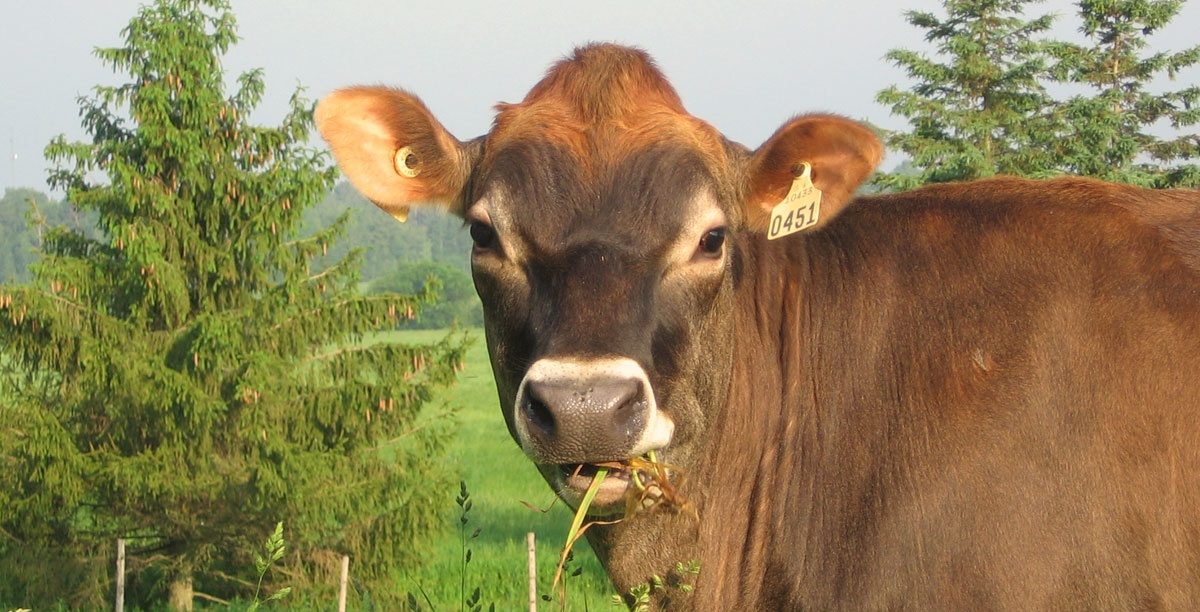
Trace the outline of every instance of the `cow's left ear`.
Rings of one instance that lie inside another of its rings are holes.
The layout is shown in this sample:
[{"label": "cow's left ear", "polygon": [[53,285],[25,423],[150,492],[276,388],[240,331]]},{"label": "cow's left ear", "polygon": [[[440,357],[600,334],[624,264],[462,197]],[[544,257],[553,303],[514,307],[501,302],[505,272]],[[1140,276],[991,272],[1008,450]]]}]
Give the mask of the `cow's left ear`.
[{"label": "cow's left ear", "polygon": [[411,205],[434,204],[462,217],[466,190],[479,147],[459,142],[439,123],[418,98],[404,91],[382,87],[355,87],[336,91],[321,100],[314,113],[319,131],[329,144],[342,170],[356,188],[376,205],[403,221]]},{"label": "cow's left ear", "polygon": [[[749,163],[744,204],[749,227],[754,230],[771,232],[774,237],[777,228],[771,228],[771,215],[774,208],[798,190],[800,183],[808,179],[820,193],[819,214],[808,220],[804,229],[820,227],[836,216],[851,198],[858,187],[874,170],[882,158],[883,144],[870,128],[857,122],[835,115],[807,115],[795,118],[784,125],[753,153]],[[809,167],[807,179],[803,176],[805,163]]]}]

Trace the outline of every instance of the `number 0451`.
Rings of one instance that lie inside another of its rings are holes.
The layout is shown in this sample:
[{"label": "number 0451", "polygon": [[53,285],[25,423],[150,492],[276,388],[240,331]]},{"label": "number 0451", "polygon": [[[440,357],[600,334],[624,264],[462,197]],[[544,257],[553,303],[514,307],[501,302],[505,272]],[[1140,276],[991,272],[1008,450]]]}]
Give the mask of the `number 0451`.
[{"label": "number 0451", "polygon": [[768,238],[772,239],[794,233],[816,224],[818,217],[818,202],[814,202],[802,208],[788,211],[785,215],[772,216],[768,234]]},{"label": "number 0451", "polygon": [[789,235],[815,225],[819,219],[822,192],[811,182],[811,166],[807,163],[803,163],[800,170],[796,174],[787,196],[772,209],[768,231],[768,239],[774,239]]}]

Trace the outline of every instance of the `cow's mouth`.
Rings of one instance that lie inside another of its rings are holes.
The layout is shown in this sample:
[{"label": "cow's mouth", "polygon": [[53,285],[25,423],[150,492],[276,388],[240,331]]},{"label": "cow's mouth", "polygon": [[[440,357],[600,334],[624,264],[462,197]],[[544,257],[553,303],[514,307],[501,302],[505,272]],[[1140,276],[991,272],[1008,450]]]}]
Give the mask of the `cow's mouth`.
[{"label": "cow's mouth", "polygon": [[[591,500],[586,509],[588,515],[601,516],[623,513],[627,516],[634,512],[666,502],[669,506],[686,507],[687,503],[680,495],[673,483],[680,475],[678,470],[657,461],[654,453],[650,453],[650,458],[630,458],[625,460],[582,464],[561,464],[556,466],[559,472],[559,495],[574,507],[582,505],[589,491],[594,488]],[[595,486],[600,471],[604,471],[604,478]]]},{"label": "cow's mouth", "polygon": [[[591,503],[589,514],[607,514],[624,509],[625,500],[633,485],[629,470],[613,469],[608,466],[606,476],[597,489]],[[595,464],[562,464],[557,467],[561,473],[562,491],[565,497],[573,506],[578,507],[602,466]],[[612,464],[605,463],[604,467]]]}]

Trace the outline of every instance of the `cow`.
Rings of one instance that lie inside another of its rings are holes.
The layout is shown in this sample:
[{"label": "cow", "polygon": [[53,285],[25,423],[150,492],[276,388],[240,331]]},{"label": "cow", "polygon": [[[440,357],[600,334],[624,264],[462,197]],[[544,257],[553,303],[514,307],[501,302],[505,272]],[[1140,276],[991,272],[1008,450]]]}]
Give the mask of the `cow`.
[{"label": "cow", "polygon": [[[484,305],[486,339],[507,430],[561,498],[577,508],[601,464],[648,457],[672,467],[663,483],[676,500],[627,514],[634,473],[615,470],[595,488],[589,514],[608,519],[586,531],[589,541],[620,594],[660,576],[650,604],[663,609],[732,610],[1200,609],[1200,194],[1186,190],[1150,190],[1080,178],[997,178],[874,196],[854,195],[882,158],[883,146],[870,128],[826,113],[796,116],[752,151],[686,112],[675,90],[643,50],[592,43],[562,60],[519,103],[501,104],[488,134],[459,142],[413,94],[383,86],[336,90],[317,105],[315,119],[346,176],[366,198],[400,219],[415,205],[436,205],[462,218],[471,236],[473,280]],[[686,564],[699,561],[699,576],[686,575]]]}]

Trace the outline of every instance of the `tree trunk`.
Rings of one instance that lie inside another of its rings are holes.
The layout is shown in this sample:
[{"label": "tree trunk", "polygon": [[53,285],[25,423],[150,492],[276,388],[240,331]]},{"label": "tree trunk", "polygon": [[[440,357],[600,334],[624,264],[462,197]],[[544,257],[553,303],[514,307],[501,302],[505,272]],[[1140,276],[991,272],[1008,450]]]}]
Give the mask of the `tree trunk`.
[{"label": "tree trunk", "polygon": [[176,612],[193,612],[193,582],[190,574],[178,575],[175,580],[169,585],[169,608]]}]

